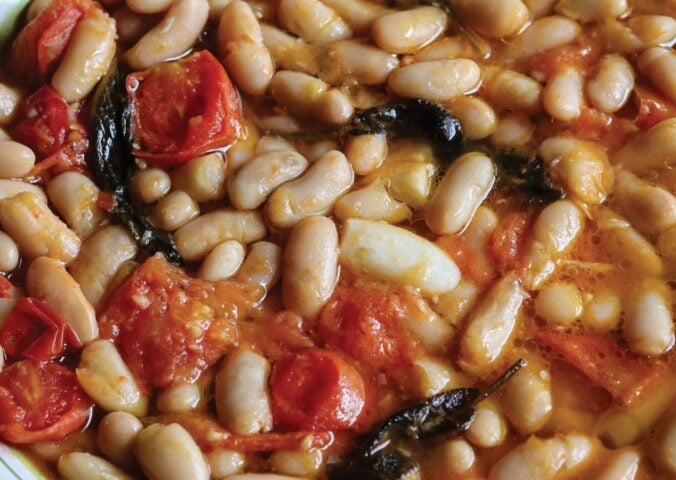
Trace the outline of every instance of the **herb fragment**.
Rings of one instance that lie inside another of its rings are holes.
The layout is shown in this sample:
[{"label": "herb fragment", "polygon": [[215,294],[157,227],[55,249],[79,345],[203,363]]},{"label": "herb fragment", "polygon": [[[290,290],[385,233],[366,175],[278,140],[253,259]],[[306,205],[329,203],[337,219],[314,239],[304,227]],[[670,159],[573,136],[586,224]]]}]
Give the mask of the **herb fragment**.
[{"label": "herb fragment", "polygon": [[498,185],[508,191],[525,194],[526,198],[523,206],[540,205],[550,203],[563,197],[563,190],[551,177],[542,159],[535,155],[526,155],[516,151],[507,150],[494,153],[493,157],[498,169]]}]

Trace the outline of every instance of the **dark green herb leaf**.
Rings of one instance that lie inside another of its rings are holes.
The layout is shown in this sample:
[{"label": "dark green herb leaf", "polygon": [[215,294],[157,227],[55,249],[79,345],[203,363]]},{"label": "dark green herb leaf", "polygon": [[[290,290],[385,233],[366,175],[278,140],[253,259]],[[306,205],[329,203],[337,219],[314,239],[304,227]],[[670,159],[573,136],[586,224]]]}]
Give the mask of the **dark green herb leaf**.
[{"label": "dark green herb leaf", "polygon": [[523,194],[526,198],[524,202],[526,206],[550,203],[563,197],[563,189],[551,178],[544,163],[540,157],[532,155],[527,155],[514,151],[499,151],[494,157],[498,170],[498,178],[499,186],[510,191]]}]

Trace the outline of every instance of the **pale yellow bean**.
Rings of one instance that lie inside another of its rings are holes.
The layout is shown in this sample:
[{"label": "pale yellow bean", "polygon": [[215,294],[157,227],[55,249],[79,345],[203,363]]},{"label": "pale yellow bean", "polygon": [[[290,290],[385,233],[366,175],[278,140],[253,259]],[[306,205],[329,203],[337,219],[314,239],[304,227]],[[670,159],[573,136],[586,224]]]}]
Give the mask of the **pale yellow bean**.
[{"label": "pale yellow bean", "polygon": [[437,296],[433,299],[432,308],[444,318],[451,325],[455,327],[459,326],[461,322],[474,307],[478,298],[479,291],[476,285],[467,279],[461,279],[457,286],[448,292]]},{"label": "pale yellow bean", "polygon": [[228,6],[234,0],[209,0],[209,19],[211,20],[218,21],[220,18],[224,8]]},{"label": "pale yellow bean", "polygon": [[54,178],[47,184],[47,193],[50,200],[72,230],[81,237],[86,238],[97,230],[106,217],[106,213],[99,207],[97,201],[100,191],[94,182],[88,177],[79,172],[71,171],[60,174]]},{"label": "pale yellow bean", "polygon": [[[409,298],[402,301],[402,320],[401,325],[430,352],[437,353],[442,352],[448,344],[453,334],[453,327],[449,324],[431,308],[426,300],[420,292],[412,293],[409,288]],[[416,367],[429,367],[429,362],[425,363],[416,362]],[[427,369],[425,375],[431,375],[434,369]]]},{"label": "pale yellow bean", "polygon": [[157,407],[160,412],[171,414],[179,414],[188,413],[197,408],[201,400],[201,391],[199,386],[193,383],[182,383],[170,387],[164,390],[157,398]]},{"label": "pale yellow bean", "polygon": [[207,0],[176,0],[160,23],[147,32],[136,44],[125,53],[124,57],[133,70],[142,70],[161,62],[178,57],[190,49],[201,34],[206,24],[208,17],[209,5]]},{"label": "pale yellow bean", "polygon": [[602,332],[610,331],[618,325],[622,308],[620,299],[614,292],[607,290],[603,290],[595,292],[591,300],[585,305],[582,320],[583,324],[588,328]]},{"label": "pale yellow bean", "polygon": [[554,119],[566,122],[571,121],[579,117],[585,104],[583,88],[584,84],[584,78],[582,73],[579,69],[572,67],[568,67],[551,78],[544,89],[542,99],[544,109]]},{"label": "pale yellow bean", "polygon": [[301,39],[291,35],[280,29],[271,25],[261,24],[261,31],[264,42],[279,69],[291,70],[305,73],[311,75],[317,75],[321,70],[320,66],[323,62],[323,58],[325,50],[323,46],[310,44]]},{"label": "pale yellow bean", "polygon": [[313,164],[329,152],[333,150],[340,150],[340,147],[335,139],[323,139],[321,140],[315,141],[308,145],[302,145],[300,151],[307,158],[309,162]]},{"label": "pale yellow bean", "polygon": [[633,480],[635,479],[639,469],[640,455],[635,450],[624,450],[616,453],[598,477],[597,480]]},{"label": "pale yellow bean", "polygon": [[139,432],[143,429],[143,424],[137,417],[129,413],[121,411],[116,411],[106,414],[99,424],[97,430],[97,442],[99,447],[104,455],[115,463],[123,466],[130,467],[135,464],[134,453],[135,442]]},{"label": "pale yellow bean", "polygon": [[430,101],[439,102],[450,101],[459,96],[468,94],[478,87],[481,77],[481,72],[478,66],[474,61],[466,59],[450,59],[416,63],[399,68],[390,75],[387,83],[389,88],[399,96],[414,98],[422,98]]},{"label": "pale yellow bean", "polygon": [[311,449],[309,450],[278,450],[273,453],[269,460],[273,471],[283,474],[306,477],[315,477],[319,472],[322,465],[323,455],[321,450],[317,449]]},{"label": "pale yellow bean", "polygon": [[118,39],[122,44],[129,45],[133,44],[139,40],[146,32],[152,28],[161,20],[161,16],[153,15],[146,15],[135,12],[131,10],[126,6],[122,6],[116,10],[113,17],[116,23]]},{"label": "pale yellow bean", "polygon": [[572,42],[581,32],[581,28],[579,24],[565,17],[553,15],[541,18],[530,24],[528,28],[524,31],[511,42],[507,51],[507,55],[517,58],[525,58],[545,51],[551,48]]},{"label": "pale yellow bean", "polygon": [[268,135],[263,135],[256,144],[254,152],[256,156],[276,151],[296,151],[295,146],[288,140],[280,136]]},{"label": "pale yellow bean", "polygon": [[343,154],[335,150],[327,153],[310,167],[302,177],[287,183],[276,189],[266,202],[265,211],[268,219],[273,226],[280,229],[287,229],[292,227],[301,220],[312,215],[320,215],[330,212],[339,197],[353,185],[354,175],[349,163]]},{"label": "pale yellow bean", "polygon": [[332,220],[321,216],[310,216],[300,221],[292,230],[284,250],[282,265],[282,292],[285,307],[307,318],[315,316],[330,297],[335,286],[338,274],[338,233],[335,225]]},{"label": "pale yellow bean", "polygon": [[385,135],[371,134],[351,136],[345,141],[344,151],[347,158],[354,171],[358,175],[368,175],[378,168],[383,162],[387,156],[388,150],[387,138]]},{"label": "pale yellow bean", "polygon": [[308,42],[316,44],[324,44],[352,37],[352,32],[350,28],[333,9],[318,0],[280,0],[278,11],[280,22],[285,28]]},{"label": "pale yellow bean", "polygon": [[581,0],[560,0],[556,6],[556,11],[572,19],[582,22],[587,22],[600,21],[617,18],[623,15],[629,8],[627,0],[597,0],[593,1]]},{"label": "pale yellow bean", "polygon": [[11,138],[7,131],[1,127],[0,128],[0,141],[11,140]]},{"label": "pale yellow bean", "polygon": [[174,0],[125,0],[127,7],[132,11],[143,14],[151,14],[163,12],[169,9],[174,2]]},{"label": "pale yellow bean", "polygon": [[319,73],[320,78],[327,82],[334,84],[344,83],[349,79],[353,79],[357,82],[364,85],[377,85],[385,83],[390,74],[399,64],[397,56],[384,51],[372,45],[356,40],[346,40],[333,43],[329,46],[323,68]]},{"label": "pale yellow bean", "polygon": [[656,280],[644,281],[632,299],[632,304],[622,325],[623,335],[627,340],[631,349],[643,355],[658,356],[667,352],[673,347],[675,339],[673,321],[669,303],[669,293],[667,287]]},{"label": "pale yellow bean", "polygon": [[483,448],[491,448],[500,445],[505,441],[508,430],[504,417],[496,405],[491,402],[483,402],[477,406],[475,416],[465,434],[466,438],[475,446]]},{"label": "pale yellow bean", "polygon": [[498,124],[496,113],[490,105],[478,97],[468,96],[462,96],[453,100],[449,107],[450,112],[457,117],[461,125],[464,135],[471,140],[479,140],[487,137],[494,133]]},{"label": "pale yellow bean", "polygon": [[543,88],[538,82],[528,76],[512,70],[502,69],[495,67],[483,68],[484,77],[482,94],[494,108],[502,110],[522,110],[530,114],[538,113],[542,108],[541,100]]},{"label": "pale yellow bean", "polygon": [[389,11],[384,6],[365,0],[322,0],[323,3],[334,9],[337,13],[356,33],[361,34],[368,33],[374,20]]},{"label": "pale yellow bean", "polygon": [[505,388],[501,400],[501,405],[505,414],[517,430],[523,434],[533,433],[541,429],[552,415],[553,405],[550,374],[548,368],[542,365],[538,360],[531,358],[528,365],[519,372]]},{"label": "pale yellow bean", "polygon": [[509,452],[493,465],[490,472],[490,479],[495,480],[553,480],[564,466],[566,461],[566,450],[564,442],[557,438],[541,439],[535,436],[531,436],[526,441]]},{"label": "pale yellow bean", "polygon": [[193,220],[182,227],[174,233],[174,240],[178,250],[186,261],[195,261],[203,258],[218,245],[228,240],[236,240],[241,243],[246,244],[262,239],[267,232],[263,219],[259,212],[253,211],[241,212],[225,208],[212,211]]},{"label": "pale yellow bean", "polygon": [[551,14],[558,0],[523,0],[524,4],[526,5],[530,12],[532,17],[535,19]]},{"label": "pale yellow bean", "polygon": [[640,231],[647,234],[657,234],[676,225],[676,197],[666,190],[652,185],[627,171],[619,171],[616,175],[614,195],[620,210],[631,222]]},{"label": "pale yellow bean", "polygon": [[372,24],[371,33],[375,44],[383,50],[393,53],[412,53],[432,42],[446,30],[447,24],[447,15],[441,8],[430,6],[424,6],[417,8],[385,14],[374,20]]},{"label": "pale yellow bean", "polygon": [[627,24],[643,43],[645,47],[663,46],[667,47],[671,45],[676,38],[676,19],[670,16],[664,15],[632,15]]},{"label": "pale yellow bean", "polygon": [[673,74],[676,69],[676,55],[671,48],[654,47],[641,54],[638,60],[638,67],[641,72],[645,74],[658,89],[671,100],[676,102],[676,79]]},{"label": "pale yellow bean", "polygon": [[99,81],[107,72],[115,56],[116,50],[116,25],[114,20],[101,9],[92,9],[76,26],[68,43],[63,59],[52,76],[51,85],[66,101],[73,102],[82,100],[91,92]]},{"label": "pale yellow bean", "polygon": [[631,64],[623,57],[617,54],[611,54],[603,57],[598,64],[597,70],[594,75],[586,84],[586,92],[587,96],[594,107],[603,112],[612,113],[617,111],[623,107],[629,99],[634,87],[634,73]]},{"label": "pale yellow bean", "polygon": [[659,235],[657,243],[658,250],[663,257],[670,262],[676,263],[676,225],[664,231]]},{"label": "pale yellow bean", "polygon": [[211,153],[206,155],[193,159],[175,169],[172,175],[171,185],[176,189],[181,190],[188,194],[192,199],[199,203],[219,200],[225,196],[226,188],[226,163],[220,153]]},{"label": "pale yellow bean", "polygon": [[206,456],[211,472],[212,477],[216,480],[223,480],[231,476],[242,472],[245,466],[246,460],[243,454],[234,450],[216,449],[206,454]]},{"label": "pale yellow bean", "polygon": [[235,275],[242,264],[245,254],[244,246],[240,243],[234,240],[229,240],[215,247],[207,256],[204,260],[198,273],[198,277],[210,281],[217,281],[227,279]]},{"label": "pale yellow bean", "polygon": [[650,454],[659,466],[662,472],[667,475],[676,476],[676,415],[672,414],[666,418],[666,422],[661,422],[655,443],[656,447]]},{"label": "pale yellow bean", "polygon": [[27,146],[15,141],[7,140],[2,140],[0,143],[0,178],[6,179],[23,177],[29,173],[34,166],[36,158],[34,152]]},{"label": "pale yellow bean", "polygon": [[625,24],[616,20],[607,20],[594,26],[597,37],[605,48],[610,53],[615,53],[632,54],[642,51],[644,47],[640,38]]},{"label": "pale yellow bean", "polygon": [[334,208],[334,214],[339,221],[344,221],[350,218],[359,218],[373,220],[380,220],[394,224],[399,223],[411,217],[412,213],[410,209],[405,203],[394,200],[389,193],[384,183],[380,180],[376,180],[366,186],[352,191],[340,198]]},{"label": "pale yellow bean", "polygon": [[453,4],[454,9],[461,20],[469,26],[485,36],[494,38],[512,35],[521,31],[530,19],[529,11],[521,0],[456,0]]},{"label": "pale yellow bean", "polygon": [[474,450],[470,444],[464,440],[460,439],[454,439],[445,442],[434,451],[432,461],[434,464],[436,473],[452,476],[467,474],[471,470],[475,463],[476,457]]},{"label": "pale yellow bean", "polygon": [[268,291],[276,284],[280,277],[282,250],[279,246],[271,242],[261,241],[253,244],[240,269],[235,279],[241,282],[259,284]]},{"label": "pale yellow bean", "polygon": [[477,52],[473,48],[471,44],[465,37],[459,36],[451,36],[449,37],[443,37],[439,39],[418,51],[412,56],[413,61],[419,62],[457,58],[473,58],[477,57]]},{"label": "pale yellow bean", "polygon": [[179,190],[175,190],[160,200],[159,200],[153,209],[153,223],[159,228],[166,231],[175,231],[200,215],[199,206],[186,192]]},{"label": "pale yellow bean", "polygon": [[259,23],[249,5],[243,1],[237,0],[224,7],[220,20],[217,37],[218,49],[224,64],[229,74],[241,90],[252,95],[261,95],[266,91],[275,70],[271,55],[264,43]]},{"label": "pale yellow bean", "polygon": [[528,115],[520,112],[506,114],[500,118],[494,131],[490,137],[491,143],[497,147],[508,149],[516,149],[524,146],[532,140],[535,126]]},{"label": "pale yellow bean", "polygon": [[146,203],[153,203],[164,197],[171,190],[171,178],[165,170],[158,168],[139,169],[131,178],[131,192],[140,201]]},{"label": "pale yellow bean", "polygon": [[0,126],[7,126],[13,119],[18,110],[21,99],[21,94],[17,89],[9,87],[5,84],[0,82]]},{"label": "pale yellow bean", "polygon": [[66,480],[132,480],[132,477],[114,465],[104,459],[88,453],[82,452],[73,452],[60,456],[57,467],[59,474]]},{"label": "pale yellow bean", "polygon": [[5,273],[13,271],[19,265],[19,252],[16,244],[11,237],[0,230],[0,271]]},{"label": "pale yellow bean", "polygon": [[554,327],[569,327],[579,318],[582,313],[583,307],[581,295],[576,285],[566,282],[555,282],[545,286],[540,290],[537,298],[535,304],[536,313]]},{"label": "pale yellow bean", "polygon": [[417,390],[420,395],[425,398],[435,395],[450,388],[457,383],[457,375],[445,364],[433,358],[419,358],[414,363],[415,371],[418,377],[418,381]]},{"label": "pale yellow bean", "polygon": [[670,118],[655,125],[648,130],[637,135],[613,155],[613,161],[621,164],[630,171],[637,173],[644,172],[655,169],[668,168],[676,164],[676,143],[674,139],[676,135],[676,118]]},{"label": "pale yellow bean", "polygon": [[209,480],[209,468],[198,446],[188,432],[180,425],[173,423],[168,425],[156,424],[148,426],[138,434],[136,454],[144,473],[152,480]]}]

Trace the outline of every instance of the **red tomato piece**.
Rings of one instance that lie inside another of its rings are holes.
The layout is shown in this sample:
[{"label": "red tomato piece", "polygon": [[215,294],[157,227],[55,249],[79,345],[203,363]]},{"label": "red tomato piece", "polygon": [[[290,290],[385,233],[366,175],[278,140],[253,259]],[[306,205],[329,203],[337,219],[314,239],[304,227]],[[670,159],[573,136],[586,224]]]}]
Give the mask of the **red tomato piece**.
[{"label": "red tomato piece", "polygon": [[210,282],[189,277],[179,268],[170,264],[159,254],[146,260],[114,294],[99,319],[100,333],[103,338],[113,339],[125,361],[140,382],[163,388],[182,382],[191,382],[238,343],[238,332],[236,320],[250,312],[258,294],[257,288],[232,282]]},{"label": "red tomato piece", "polygon": [[448,235],[439,237],[436,242],[455,262],[461,271],[463,276],[467,277],[480,286],[485,286],[490,283],[494,276],[494,272],[489,264],[477,249],[464,238],[455,236]]},{"label": "red tomato piece", "polygon": [[135,155],[141,158],[163,164],[181,163],[219,148],[225,148],[234,142],[239,135],[241,119],[241,108],[238,95],[220,62],[209,51],[201,51],[179,61],[159,64],[145,71],[128,75],[126,82],[127,89],[131,102],[135,140],[139,147]]},{"label": "red tomato piece", "polygon": [[311,349],[292,354],[280,360],[275,364],[271,378],[271,400],[275,426],[282,430],[302,430],[323,431],[346,430],[357,427],[366,402],[365,385],[359,373],[344,359],[337,353],[322,349]]},{"label": "red tomato piece", "polygon": [[0,298],[11,299],[13,296],[14,287],[12,283],[4,276],[0,275]]},{"label": "red tomato piece", "polygon": [[492,234],[489,248],[491,256],[500,268],[506,270],[516,269],[519,270],[519,259],[523,252],[526,239],[532,223],[532,216],[524,212],[517,212],[509,214],[502,219]]},{"label": "red tomato piece", "polygon": [[635,122],[638,127],[642,129],[648,129],[663,120],[676,116],[676,105],[668,99],[656,91],[655,89],[640,85],[636,85],[633,91],[634,102],[637,108],[637,112]]},{"label": "red tomato piece", "polygon": [[59,440],[82,427],[88,421],[93,403],[79,385],[74,373],[63,366],[50,362],[38,362],[31,360],[23,360],[10,365],[0,372],[0,438],[13,444],[27,444],[37,442]]},{"label": "red tomato piece", "polygon": [[33,298],[20,298],[10,312],[0,331],[0,342],[6,354],[11,358],[23,357],[39,361],[49,360],[59,356],[64,352],[66,348],[77,349],[81,347],[82,343],[73,329],[65,322],[61,316],[45,303]]},{"label": "red tomato piece", "polygon": [[13,66],[17,78],[32,84],[44,83],[56,67],[63,55],[74,30],[77,25],[91,8],[94,8],[96,4],[90,0],[53,0],[37,17],[25,26],[18,35],[11,48],[9,64]]}]

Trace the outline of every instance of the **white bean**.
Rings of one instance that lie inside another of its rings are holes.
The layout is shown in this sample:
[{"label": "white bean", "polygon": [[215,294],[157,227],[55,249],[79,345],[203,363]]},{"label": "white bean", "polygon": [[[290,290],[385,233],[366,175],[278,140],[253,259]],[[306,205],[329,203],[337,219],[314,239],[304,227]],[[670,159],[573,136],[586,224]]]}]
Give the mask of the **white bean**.
[{"label": "white bean", "polygon": [[671,48],[654,47],[641,54],[638,60],[638,67],[641,72],[645,74],[658,89],[674,102],[676,102],[676,80],[673,75],[674,70],[676,70],[676,55]]},{"label": "white bean", "polygon": [[143,14],[151,14],[163,12],[169,9],[174,2],[174,0],[125,0],[127,7],[132,11]]},{"label": "white bean", "polygon": [[580,116],[584,102],[584,97],[583,86],[584,78],[582,73],[579,69],[572,67],[567,67],[550,79],[549,83],[544,88],[542,100],[545,111],[554,119],[566,122],[576,119]]},{"label": "white bean", "polygon": [[88,453],[82,452],[73,452],[60,456],[57,467],[59,474],[66,480],[130,480],[133,478],[114,465],[104,459]]},{"label": "white bean", "polygon": [[186,261],[195,261],[203,258],[218,245],[228,240],[236,240],[241,243],[246,244],[262,239],[267,231],[262,216],[257,211],[249,211],[241,212],[226,208],[222,208],[207,213],[189,222],[174,233],[174,239],[178,250]]},{"label": "white bean", "polygon": [[[402,301],[402,318],[401,325],[430,352],[440,352],[444,350],[448,344],[454,332],[452,327],[439,315],[431,308],[426,300],[419,294],[413,294],[408,299]],[[417,368],[429,366],[429,362],[425,363],[416,362]],[[428,369],[425,373],[425,376],[434,373]]]},{"label": "white bean", "polygon": [[440,38],[427,46],[416,52],[411,57],[413,61],[417,62],[448,59],[455,58],[473,58],[477,57],[477,53],[467,39],[461,36],[450,36]]},{"label": "white bean", "polygon": [[498,124],[496,113],[491,106],[480,98],[469,96],[462,96],[457,98],[448,106],[451,113],[457,117],[460,122],[464,134],[471,140],[479,140],[487,137],[495,131]]},{"label": "white bean", "polygon": [[256,144],[254,151],[255,155],[261,155],[276,151],[296,151],[295,146],[288,140],[279,136],[267,135],[263,135]]},{"label": "white bean", "polygon": [[639,134],[632,139],[613,155],[614,163],[620,163],[626,168],[634,173],[638,173],[661,168],[668,168],[676,164],[676,143],[674,139],[676,135],[676,118],[670,118],[655,125],[648,130]]},{"label": "white bean", "polygon": [[374,20],[380,16],[388,12],[388,10],[382,6],[366,0],[323,0],[321,1],[336,11],[339,16],[357,33],[368,33]]},{"label": "white bean", "polygon": [[278,450],[274,452],[270,458],[270,464],[273,470],[282,474],[309,477],[313,477],[317,475],[322,465],[323,455],[321,450],[317,449],[309,450]]},{"label": "white bean", "polygon": [[421,397],[428,398],[441,392],[447,390],[456,384],[457,380],[457,374],[451,371],[449,367],[440,361],[427,357],[415,359],[414,366],[418,379],[417,392]]},{"label": "white bean", "polygon": [[154,424],[147,427],[138,434],[136,453],[144,473],[152,480],[209,480],[209,468],[198,446],[188,432],[180,425],[174,423],[168,425]]},{"label": "white bean", "polygon": [[585,305],[582,320],[583,324],[588,328],[602,332],[611,330],[618,325],[622,308],[620,299],[614,292],[607,290],[601,290],[594,293],[591,300]]},{"label": "white bean", "polygon": [[634,72],[630,63],[623,57],[617,54],[610,54],[605,56],[600,60],[597,70],[594,75],[586,84],[586,92],[587,96],[594,107],[603,112],[612,113],[618,111],[626,104],[629,99],[634,87]]},{"label": "white bean", "polygon": [[217,449],[208,453],[206,456],[211,472],[212,477],[216,480],[223,480],[232,475],[234,475],[243,471],[246,461],[244,455],[237,451],[221,449]]},{"label": "white bean", "polygon": [[494,480],[553,480],[564,466],[566,459],[566,451],[565,444],[558,438],[542,439],[532,436],[523,443],[512,450],[500,459],[491,469],[490,478]]},{"label": "white bean", "polygon": [[303,153],[310,163],[314,164],[322,157],[332,150],[339,150],[340,148],[337,141],[333,139],[323,139],[315,141],[308,145],[303,145],[300,151]]},{"label": "white bean", "polygon": [[551,48],[572,42],[582,31],[580,25],[576,22],[564,17],[554,15],[541,18],[530,24],[528,28],[524,31],[510,43],[507,53],[510,56],[517,58],[525,58],[545,51]]},{"label": "white bean", "polygon": [[478,32],[488,37],[505,37],[519,32],[530,19],[529,11],[521,0],[455,0],[453,7],[460,19]]},{"label": "white bean", "polygon": [[522,110],[527,113],[532,114],[540,112],[542,108],[541,100],[543,88],[538,82],[528,76],[511,70],[494,67],[483,68],[484,77],[482,94],[494,108],[505,110]]},{"label": "white bean", "polygon": [[292,227],[302,219],[315,214],[321,215],[330,211],[339,197],[352,186],[354,179],[354,174],[345,156],[336,150],[327,153],[310,167],[302,177],[281,186],[273,192],[266,203],[265,210],[268,219],[273,226],[280,229],[287,229]]},{"label": "white bean", "polygon": [[551,388],[551,379],[549,370],[534,359],[529,359],[529,364],[521,370],[505,387],[501,401],[501,405],[505,414],[517,430],[523,434],[533,433],[541,429],[551,417],[553,409],[553,404]]},{"label": "white bean", "polygon": [[628,21],[628,25],[631,29],[641,40],[646,47],[663,46],[667,47],[673,43],[676,38],[676,19],[670,16],[664,15],[632,15]]},{"label": "white bean", "polygon": [[261,241],[253,244],[240,269],[237,275],[236,280],[241,282],[259,284],[268,291],[276,284],[280,276],[282,251],[281,247],[271,242]]},{"label": "white bean", "polygon": [[465,434],[466,438],[473,444],[482,448],[491,448],[499,445],[503,443],[506,437],[508,428],[502,414],[494,404],[487,402],[483,402],[477,406],[475,416]]},{"label": "white bean", "polygon": [[628,4],[627,0],[597,0],[593,1],[579,0],[560,0],[556,6],[556,11],[568,17],[581,22],[587,22],[600,21],[617,18],[623,15],[628,9]]},{"label": "white bean", "polygon": [[651,452],[652,457],[658,464],[666,475],[676,476],[676,446],[676,415],[672,415],[660,426],[656,442],[656,446],[655,450]]},{"label": "white bean", "polygon": [[445,442],[433,452],[433,460],[435,467],[435,471],[439,474],[443,474],[453,476],[466,474],[471,470],[475,463],[476,457],[474,450],[470,444],[464,440],[460,439],[454,439]]},{"label": "white bean", "polygon": [[36,158],[34,152],[27,146],[15,141],[7,140],[0,140],[0,178],[6,179],[13,178],[18,178],[26,176],[34,167]]},{"label": "white bean", "polygon": [[78,382],[89,396],[103,409],[109,411],[123,411],[141,417],[147,415],[149,402],[148,396],[141,391],[132,374],[112,342],[104,339],[99,339],[86,344],[82,352],[79,365],[76,371]]},{"label": "white bean", "polygon": [[170,190],[172,185],[170,176],[165,170],[158,168],[139,169],[133,176],[130,183],[132,194],[140,201],[146,203],[153,203],[164,197]]},{"label": "white bean", "polygon": [[164,390],[157,398],[157,407],[160,412],[172,414],[178,414],[190,412],[197,408],[201,400],[201,394],[200,387],[193,383],[181,383],[170,387]]},{"label": "white bean", "polygon": [[244,259],[245,251],[244,247],[241,243],[234,240],[230,240],[220,244],[211,251],[204,260],[198,273],[198,277],[206,280],[213,281],[225,280],[235,275],[242,264]]},{"label": "white bean", "polygon": [[280,29],[271,25],[261,24],[261,31],[264,42],[279,69],[291,70],[305,73],[311,75],[317,75],[321,70],[320,66],[325,50],[323,46],[308,43],[301,39],[291,35]]},{"label": "white bean", "polygon": [[345,83],[347,79],[353,79],[357,82],[364,85],[377,85],[385,83],[390,74],[399,64],[397,56],[384,51],[374,46],[355,40],[345,40],[330,44],[326,55],[328,59],[326,67],[319,72],[319,76],[324,80],[333,84]]},{"label": "white bean", "polygon": [[71,171],[60,174],[52,179],[47,186],[47,193],[50,200],[72,230],[81,237],[85,238],[91,235],[99,226],[106,216],[105,212],[99,207],[97,201],[100,191],[94,182],[88,177],[79,172]]},{"label": "white bean", "polygon": [[447,24],[447,15],[441,8],[430,6],[424,6],[417,8],[385,14],[374,20],[372,24],[371,34],[376,45],[386,51],[393,53],[412,53],[432,42],[446,30]]},{"label": "white bean", "polygon": [[180,56],[191,48],[204,29],[208,18],[209,4],[207,0],[176,0],[166,14],[162,21],[148,32],[131,48],[125,54],[125,58],[133,70],[142,70],[164,61]]},{"label": "white bean", "polygon": [[99,424],[97,431],[97,442],[99,447],[104,455],[115,463],[123,466],[130,467],[134,465],[134,449],[138,433],[143,429],[143,424],[137,417],[129,413],[121,411],[115,411],[105,415]]},{"label": "white bean", "polygon": [[571,326],[580,316],[583,308],[581,295],[576,285],[565,282],[554,282],[541,289],[535,303],[536,313],[547,321],[551,326],[560,327],[564,327]]},{"label": "white bean", "polygon": [[388,150],[387,138],[385,135],[371,134],[349,136],[345,143],[344,152],[356,175],[368,175],[378,168],[383,162],[387,156]]},{"label": "white bean", "polygon": [[640,455],[636,452],[632,450],[626,450],[615,453],[614,457],[597,478],[597,480],[634,480],[638,472],[640,459]]},{"label": "white bean", "polygon": [[6,126],[12,121],[17,111],[21,100],[21,96],[18,90],[10,87],[0,82],[0,126]]},{"label": "white bean", "polygon": [[0,272],[5,272],[5,273],[13,271],[19,265],[19,254],[18,247],[11,237],[0,230]]},{"label": "white bean", "polygon": [[126,6],[122,6],[116,10],[113,16],[115,20],[117,29],[118,39],[121,44],[130,45],[136,42],[161,19],[153,15],[146,15],[135,12],[131,10]]},{"label": "white bean", "polygon": [[46,204],[47,202],[47,198],[43,190],[39,186],[19,180],[0,179],[0,200],[9,199],[23,192],[30,192],[34,198],[39,201]]},{"label": "white bean", "polygon": [[384,183],[380,180],[377,180],[362,188],[352,191],[340,198],[336,204],[334,210],[334,214],[339,220],[344,221],[350,218],[359,218],[371,220],[381,220],[390,223],[396,224],[410,218],[412,214],[411,210],[405,203],[396,201],[391,197],[386,188]]},{"label": "white bean", "polygon": [[676,225],[664,231],[660,234],[658,238],[657,245],[659,251],[662,256],[670,262],[676,263]]},{"label": "white bean", "polygon": [[310,43],[323,44],[348,38],[352,36],[352,31],[333,9],[318,0],[281,0],[278,9],[278,13],[281,24],[287,29]]},{"label": "white bean", "polygon": [[336,284],[338,272],[338,235],[336,227],[332,220],[321,216],[310,216],[300,221],[292,230],[284,250],[282,266],[282,290],[285,307],[307,318],[315,316],[330,297]]},{"label": "white bean", "polygon": [[172,176],[171,185],[176,189],[181,190],[188,194],[191,198],[197,202],[209,202],[221,199],[225,196],[226,187],[225,183],[226,179],[226,163],[220,153],[211,153],[206,155],[193,159],[175,169]]},{"label": "white bean", "polygon": [[381,222],[357,219],[350,219],[345,222],[340,245],[340,256],[342,263],[356,271],[361,272],[402,285],[420,289],[425,295],[436,295],[451,291],[460,281],[460,272],[455,264],[444,251],[431,242],[407,230]]},{"label": "white bean", "polygon": [[615,187],[614,192],[616,201],[622,213],[641,231],[648,234],[657,234],[671,227],[676,224],[676,197],[666,190],[652,185],[627,171],[619,171],[616,175]]},{"label": "white bean", "polygon": [[248,435],[272,430],[272,415],[268,389],[268,380],[270,373],[270,364],[266,358],[259,354],[247,349],[239,349],[229,355],[217,375],[215,382],[216,389],[215,400],[218,416],[222,423],[235,433]]},{"label": "white bean", "polygon": [[466,279],[461,279],[458,285],[448,292],[435,297],[432,306],[436,312],[440,314],[451,325],[457,327],[475,305],[478,298],[479,291],[477,285]]},{"label": "white bean", "polygon": [[631,349],[643,355],[657,356],[666,353],[674,346],[674,325],[668,302],[667,286],[661,285],[657,280],[647,282],[639,289],[639,293],[635,295],[632,305],[622,326],[624,336],[627,340]]},{"label": "white bean", "polygon": [[159,200],[153,209],[153,223],[159,228],[166,231],[175,231],[189,222],[199,216],[199,205],[186,192],[179,190],[173,190],[170,194]]},{"label": "white bean", "polygon": [[527,144],[532,140],[535,127],[529,116],[520,112],[516,112],[507,114],[500,118],[495,129],[490,138],[491,143],[497,147],[501,148],[516,149]]},{"label": "white bean", "polygon": [[480,82],[481,74],[479,67],[474,61],[466,59],[450,59],[416,63],[402,67],[394,71],[388,78],[388,86],[396,94],[404,97],[417,98],[422,98],[430,101],[441,102],[449,101],[459,96],[467,94],[476,89]]}]

